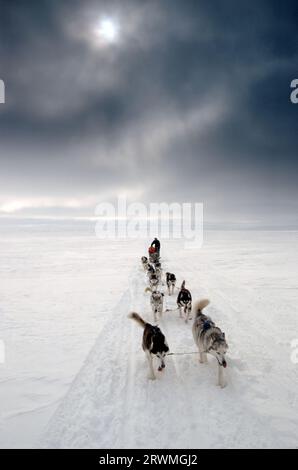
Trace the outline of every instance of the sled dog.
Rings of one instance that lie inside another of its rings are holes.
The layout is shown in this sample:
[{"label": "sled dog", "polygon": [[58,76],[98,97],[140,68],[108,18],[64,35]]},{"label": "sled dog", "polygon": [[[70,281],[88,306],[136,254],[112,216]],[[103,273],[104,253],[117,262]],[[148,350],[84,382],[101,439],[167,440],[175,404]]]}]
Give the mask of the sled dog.
[{"label": "sled dog", "polygon": [[183,281],[177,299],[177,303],[179,311],[180,316],[182,319],[182,310],[184,311],[185,321],[187,323],[188,323],[188,319],[191,319],[192,299],[192,298],[191,294],[189,290],[185,288],[185,281]]},{"label": "sled dog", "polygon": [[154,318],[155,324],[158,320],[158,315],[160,319],[161,318],[163,311],[163,302],[164,294],[161,292],[157,290],[152,292],[150,300],[152,311]]},{"label": "sled dog", "polygon": [[174,290],[176,283],[176,278],[175,274],[167,272],[166,275],[166,282],[168,290],[168,293],[169,295],[174,294]]},{"label": "sled dog", "polygon": [[161,264],[162,263],[159,262],[155,263],[155,272],[158,278],[159,282],[161,282],[162,278],[162,271]]},{"label": "sled dog", "polygon": [[144,271],[147,271],[148,269],[149,261],[148,263],[148,258],[146,256],[142,256],[141,260],[143,268],[144,268]]},{"label": "sled dog", "polygon": [[202,363],[207,362],[207,353],[211,354],[217,359],[218,365],[218,385],[223,388],[225,385],[225,381],[223,369],[227,366],[225,355],[228,348],[228,345],[225,338],[225,334],[217,327],[215,325],[211,318],[202,313],[202,311],[210,302],[206,299],[196,302],[194,309],[194,321],[192,329],[194,340],[199,350],[200,362]]},{"label": "sled dog", "polygon": [[148,262],[147,270],[147,274],[149,278],[151,274],[155,273],[155,269],[153,265],[149,263]]},{"label": "sled dog", "polygon": [[159,328],[150,324],[145,322],[137,313],[133,312],[129,314],[129,318],[137,322],[144,330],[143,334],[142,347],[146,355],[148,361],[149,367],[149,379],[153,380],[156,378],[153,367],[153,357],[155,356],[159,359],[160,363],[158,370],[161,371],[165,368],[165,357],[169,350],[165,337]]},{"label": "sled dog", "polygon": [[159,282],[158,276],[157,276],[155,272],[149,274],[149,285],[152,291],[153,290],[157,290],[157,289]]}]

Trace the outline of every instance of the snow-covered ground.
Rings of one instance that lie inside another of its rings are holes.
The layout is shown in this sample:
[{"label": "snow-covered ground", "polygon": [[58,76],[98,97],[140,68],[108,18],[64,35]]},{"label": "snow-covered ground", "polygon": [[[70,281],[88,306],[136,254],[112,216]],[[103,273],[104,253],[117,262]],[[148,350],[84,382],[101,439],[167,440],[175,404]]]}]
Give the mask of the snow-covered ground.
[{"label": "snow-covered ground", "polygon": [[66,392],[94,343],[110,312],[128,286],[128,274],[135,259],[134,247],[127,243],[116,242],[112,243],[95,239],[94,222],[62,222],[36,220],[24,221],[0,221],[0,340],[5,341],[6,363],[0,365],[0,447],[32,447],[36,445],[45,426]]},{"label": "snow-covered ground", "polygon": [[[207,311],[226,334],[229,345],[227,376],[228,386],[223,390],[216,386],[216,364],[210,357],[208,365],[199,364],[197,355],[171,356],[167,358],[167,367],[154,382],[147,380],[148,367],[141,345],[142,330],[126,316],[131,309],[141,313],[148,321],[152,321],[148,294],[144,293],[146,280],[138,259],[144,252],[144,242],[102,242],[94,237],[92,230],[69,230],[64,227],[49,234],[47,228],[42,232],[11,234],[7,229],[1,236],[1,323],[0,338],[5,340],[7,353],[6,364],[0,366],[1,447],[35,446],[38,442],[42,447],[142,448],[267,447],[297,447],[298,423],[298,365],[291,361],[291,340],[298,338],[297,306],[298,232],[243,232],[211,231],[206,233],[202,250],[184,250],[182,242],[164,242],[162,254],[164,269],[175,272],[180,283],[184,278],[194,298],[208,297],[212,301]],[[195,352],[190,325],[183,323],[174,311],[165,313],[160,325],[173,352]],[[166,296],[166,308],[175,307],[175,298]],[[96,342],[87,356],[96,337]]]},{"label": "snow-covered ground", "polygon": [[[297,447],[298,419],[297,387],[298,383],[298,366],[291,362],[290,340],[298,336],[297,315],[297,233],[269,233],[209,232],[203,249],[199,252],[184,251],[179,244],[169,243],[163,253],[163,267],[177,274],[179,281],[185,279],[195,298],[208,296],[212,302],[207,311],[226,333],[230,347],[227,372],[228,386],[223,390],[216,387],[216,363],[210,359],[208,365],[199,365],[197,355],[174,356],[168,358],[166,371],[154,382],[147,380],[147,364],[140,346],[142,331],[127,318],[127,312],[132,309],[141,313],[148,321],[152,321],[148,296],[144,292],[146,281],[136,258],[135,265],[129,279],[129,287],[108,320],[85,364],[51,422],[42,442],[45,447],[169,448],[240,447]],[[190,328],[179,319],[177,312],[166,312],[160,325],[167,338],[173,352],[195,351]],[[167,298],[167,308],[175,307],[175,298]]]}]

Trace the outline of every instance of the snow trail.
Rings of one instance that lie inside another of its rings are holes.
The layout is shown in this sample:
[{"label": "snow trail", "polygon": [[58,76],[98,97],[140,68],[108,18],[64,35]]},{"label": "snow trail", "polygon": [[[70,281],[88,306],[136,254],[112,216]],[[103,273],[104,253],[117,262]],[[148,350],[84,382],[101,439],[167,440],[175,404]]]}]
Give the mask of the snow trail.
[{"label": "snow trail", "polygon": [[[142,329],[126,317],[130,310],[138,311],[146,321],[153,323],[149,299],[151,294],[144,292],[147,285],[146,276],[138,265],[130,276],[129,288],[111,314],[109,319],[65,399],[52,419],[41,443],[41,447],[94,448],[209,448],[295,447],[298,428],[297,402],[292,392],[293,384],[297,383],[297,370],[289,364],[289,358],[282,339],[280,346],[272,337],[280,337],[280,327],[278,320],[280,305],[270,302],[263,291],[247,286],[238,290],[218,262],[213,269],[209,252],[207,257],[202,254],[199,263],[191,263],[192,253],[179,252],[174,255],[169,249],[169,256],[165,253],[163,261],[164,273],[167,269],[177,275],[179,286],[184,278],[195,299],[209,297],[212,301],[206,311],[225,332],[230,348],[227,358],[227,386],[224,390],[216,386],[217,376],[217,363],[212,357],[208,357],[208,364],[199,364],[198,355],[168,356],[164,372],[157,372],[157,381],[148,381],[148,364],[141,347]],[[165,309],[174,309],[164,313],[159,326],[166,336],[171,352],[191,352],[196,350],[191,333],[192,320],[187,324],[179,318],[175,296],[165,296]],[[264,308],[270,309],[270,316],[264,315]],[[288,326],[293,328],[292,316]]]}]

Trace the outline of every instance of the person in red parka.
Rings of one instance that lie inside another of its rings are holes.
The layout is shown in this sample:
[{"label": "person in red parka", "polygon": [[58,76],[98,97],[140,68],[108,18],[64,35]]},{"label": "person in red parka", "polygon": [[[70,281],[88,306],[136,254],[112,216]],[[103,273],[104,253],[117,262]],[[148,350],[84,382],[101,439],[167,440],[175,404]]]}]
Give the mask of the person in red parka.
[{"label": "person in red parka", "polygon": [[156,238],[155,237],[152,243],[151,242],[151,247],[154,247],[156,251],[159,255],[160,252],[160,249],[161,245],[159,240]]}]

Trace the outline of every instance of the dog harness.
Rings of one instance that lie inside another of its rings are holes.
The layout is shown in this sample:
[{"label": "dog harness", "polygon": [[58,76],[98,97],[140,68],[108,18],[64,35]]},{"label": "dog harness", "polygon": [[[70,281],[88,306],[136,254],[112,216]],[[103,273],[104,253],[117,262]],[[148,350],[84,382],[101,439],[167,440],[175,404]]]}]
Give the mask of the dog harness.
[{"label": "dog harness", "polygon": [[203,324],[203,331],[207,331],[208,330],[213,326],[214,326],[214,323],[210,320],[205,320]]}]

